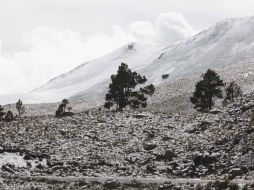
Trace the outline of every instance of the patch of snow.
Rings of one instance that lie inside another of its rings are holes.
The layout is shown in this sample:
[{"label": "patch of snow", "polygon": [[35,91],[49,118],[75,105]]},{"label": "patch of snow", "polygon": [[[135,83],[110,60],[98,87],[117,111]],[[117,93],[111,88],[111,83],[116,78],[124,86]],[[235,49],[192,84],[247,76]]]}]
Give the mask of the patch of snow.
[{"label": "patch of snow", "polygon": [[4,165],[9,164],[13,165],[18,168],[22,168],[27,167],[27,163],[29,163],[31,164],[31,168],[33,169],[37,166],[35,165],[42,164],[40,165],[45,166],[47,165],[47,161],[46,159],[42,159],[42,161],[37,160],[39,159],[31,160],[26,160],[24,159],[24,155],[20,155],[19,153],[13,153],[5,152],[1,154],[0,155],[0,168]]},{"label": "patch of snow", "polygon": [[243,76],[244,78],[249,77],[249,76],[254,74],[251,70],[250,72],[247,72],[243,74]]},{"label": "patch of snow", "polygon": [[1,167],[6,164],[10,164],[15,166],[16,167],[25,167],[27,166],[27,162],[24,160],[24,156],[22,156],[16,153],[11,153],[5,152],[1,154],[0,155],[0,167]]}]

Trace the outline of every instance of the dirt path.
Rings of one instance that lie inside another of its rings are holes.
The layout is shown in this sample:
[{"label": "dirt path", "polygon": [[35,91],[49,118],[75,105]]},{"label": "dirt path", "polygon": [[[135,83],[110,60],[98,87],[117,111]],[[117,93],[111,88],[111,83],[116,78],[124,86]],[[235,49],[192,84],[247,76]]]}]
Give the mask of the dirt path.
[{"label": "dirt path", "polygon": [[[179,178],[175,179],[163,178],[146,178],[136,177],[138,178],[132,177],[90,177],[84,176],[80,177],[70,176],[66,177],[50,176],[15,176],[15,177],[26,180],[33,181],[48,181],[57,183],[72,182],[84,181],[89,182],[98,182],[102,183],[107,181],[110,180],[115,180],[123,184],[128,184],[133,183],[133,181],[139,182],[143,184],[152,184],[150,183],[157,184],[162,184],[168,182],[170,182],[174,184],[184,184],[188,183],[195,184],[205,184],[212,181],[216,181],[214,180],[200,179],[189,179]],[[239,184],[249,184],[254,183],[254,179],[250,180],[236,179],[231,182],[233,182]]]}]

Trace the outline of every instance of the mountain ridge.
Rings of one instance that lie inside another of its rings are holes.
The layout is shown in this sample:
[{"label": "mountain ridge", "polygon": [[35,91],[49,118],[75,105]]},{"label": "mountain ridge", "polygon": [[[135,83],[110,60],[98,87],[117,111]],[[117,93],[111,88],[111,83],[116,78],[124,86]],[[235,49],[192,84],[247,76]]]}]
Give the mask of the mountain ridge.
[{"label": "mountain ridge", "polygon": [[[88,98],[101,96],[105,94],[112,74],[116,73],[118,66],[123,62],[128,64],[130,68],[147,77],[149,83],[156,85],[162,84],[166,81],[173,81],[181,78],[185,78],[194,75],[200,74],[209,68],[215,69],[222,68],[229,65],[248,63],[254,61],[254,32],[254,16],[250,17],[240,18],[235,19],[233,18],[224,20],[205,30],[185,40],[165,46],[157,46],[148,44],[130,43],[114,51],[109,54],[91,61],[82,64],[70,71],[52,79],[45,84],[33,90],[26,98],[30,102],[43,102],[56,102],[64,98]],[[167,73],[168,77],[165,81],[161,77]],[[30,94],[31,98],[29,99]]]},{"label": "mountain ridge", "polygon": [[[251,32],[254,27],[254,17],[245,17],[247,18],[230,19],[226,19],[186,40],[169,45],[165,47],[146,45],[136,43],[132,43],[124,46],[105,56],[81,65],[73,70],[55,78],[33,92],[40,93],[51,92],[61,94],[66,97],[101,95],[107,91],[107,83],[110,79],[110,75],[115,73],[119,64],[123,62],[127,63],[131,69],[135,70],[148,77],[148,81],[157,85],[163,82],[161,77],[164,73],[169,75],[168,80],[172,80],[183,77],[198,71],[203,72],[205,69],[243,62],[253,58],[254,52],[254,34]],[[97,80],[96,82],[92,80]]]}]

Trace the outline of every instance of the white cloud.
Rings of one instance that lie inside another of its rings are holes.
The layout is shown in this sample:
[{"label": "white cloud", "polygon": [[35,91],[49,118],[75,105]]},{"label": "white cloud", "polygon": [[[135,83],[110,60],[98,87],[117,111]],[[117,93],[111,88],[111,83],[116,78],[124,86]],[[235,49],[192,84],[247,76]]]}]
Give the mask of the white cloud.
[{"label": "white cloud", "polygon": [[26,44],[28,50],[24,51],[20,51],[12,55],[7,56],[0,52],[0,94],[25,92],[37,87],[50,79],[70,70],[83,63],[99,56],[102,56],[127,43],[133,40],[129,36],[124,33],[119,27],[113,27],[112,35],[98,34],[94,35],[86,39],[83,39],[80,34],[72,31],[53,28],[39,27],[32,31],[24,41]]},{"label": "white cloud", "polygon": [[156,34],[153,24],[147,21],[137,21],[131,24],[130,25],[130,32],[133,36],[135,40],[139,42],[143,42],[147,43],[148,42],[152,42],[155,40],[153,39]]},{"label": "white cloud", "polygon": [[142,42],[148,42],[161,45],[168,45],[168,44],[183,40],[193,35],[195,33],[190,25],[185,19],[182,14],[176,13],[161,13],[157,18],[154,24],[146,21],[139,21],[135,22],[130,25],[130,31],[136,40]]},{"label": "white cloud", "polygon": [[144,43],[145,42],[156,44],[169,44],[183,39],[193,34],[193,31],[191,27],[181,14],[175,13],[164,13],[159,15],[154,23],[146,21],[138,21],[130,24],[128,31],[123,31],[123,29],[118,26],[113,26],[111,34],[98,33],[90,36],[84,39],[79,33],[69,30],[65,30],[60,28],[44,27],[37,27],[29,33],[27,33],[22,41],[26,48],[11,55],[6,55],[1,52],[1,43],[0,46],[0,94],[13,93],[19,93],[26,92],[33,89],[46,82],[50,79],[70,70],[86,61],[102,56],[130,42],[135,41]]},{"label": "white cloud", "polygon": [[194,33],[193,29],[192,28],[182,15],[183,14],[175,13],[163,13],[159,15],[156,21],[156,25],[155,26],[157,31],[157,35],[156,37],[158,41],[158,43],[171,43],[179,41],[189,37],[193,35]]}]

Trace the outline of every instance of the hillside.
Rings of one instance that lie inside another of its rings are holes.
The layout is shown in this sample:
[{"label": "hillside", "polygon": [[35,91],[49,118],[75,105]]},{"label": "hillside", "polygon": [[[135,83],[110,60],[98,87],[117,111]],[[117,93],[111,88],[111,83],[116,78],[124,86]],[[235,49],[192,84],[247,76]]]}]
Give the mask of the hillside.
[{"label": "hillside", "polygon": [[[106,56],[84,64],[71,71],[53,79],[46,84],[33,91],[34,94],[38,94],[44,98],[44,103],[49,96],[51,101],[61,99],[65,97],[92,97],[101,95],[106,92],[108,83],[111,75],[116,72],[118,66],[122,62],[128,63],[131,68],[147,76],[148,81],[157,85],[166,81],[170,81],[189,76],[198,73],[203,72],[209,68],[221,68],[230,65],[234,65],[253,62],[254,58],[254,36],[253,32],[254,26],[254,17],[249,17],[237,19],[228,19],[219,23],[212,27],[184,41],[164,47],[145,45],[134,43],[127,45]],[[167,80],[162,80],[163,74],[168,74]]]},{"label": "hillside", "polygon": [[115,51],[108,55],[90,62],[84,64],[71,71],[53,79],[43,86],[33,91],[33,93],[44,94],[52,94],[57,97],[69,97],[74,96],[85,95],[89,94],[89,97],[103,94],[106,90],[111,74],[115,73],[119,65],[123,62],[128,63],[131,68],[138,70],[145,67],[149,64],[151,60],[155,59],[158,54],[160,48],[155,46],[142,45],[134,43],[132,43]]},{"label": "hillside", "polygon": [[[221,108],[210,114],[202,114],[196,113],[185,115],[177,114],[157,113],[152,111],[134,112],[115,112],[92,110],[75,114],[75,116],[57,119],[53,115],[35,116],[26,116],[19,120],[9,123],[0,122],[1,128],[1,149],[0,154],[1,176],[6,176],[3,184],[8,183],[8,176],[15,174],[16,178],[10,183],[18,185],[19,189],[26,189],[18,182],[19,176],[74,176],[84,176],[96,177],[111,176],[122,177],[127,176],[131,177],[182,178],[201,178],[214,180],[228,178],[253,179],[254,166],[253,115],[254,102],[252,92],[225,108]],[[28,185],[35,185],[33,181],[29,180]],[[59,183],[55,181],[55,186]]]}]

